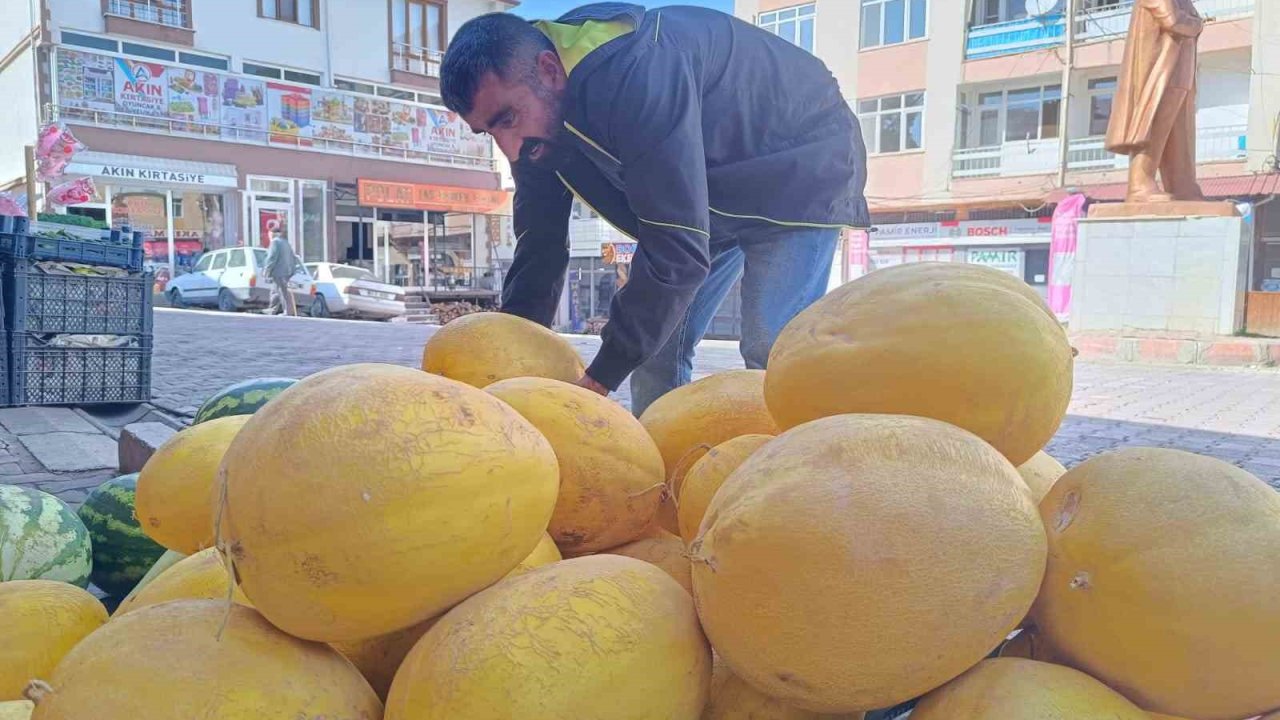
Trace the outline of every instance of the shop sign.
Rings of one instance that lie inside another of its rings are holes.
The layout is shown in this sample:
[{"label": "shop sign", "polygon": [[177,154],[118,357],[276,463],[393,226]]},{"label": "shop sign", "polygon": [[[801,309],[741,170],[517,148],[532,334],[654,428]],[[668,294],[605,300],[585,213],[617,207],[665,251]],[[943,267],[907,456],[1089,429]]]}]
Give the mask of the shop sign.
[{"label": "shop sign", "polygon": [[507,191],[478,189],[436,185],[390,182],[358,179],[358,201],[361,206],[388,209],[400,209],[485,214],[494,212],[506,204],[509,195]]},{"label": "shop sign", "polygon": [[607,265],[623,265],[632,263],[637,247],[637,243],[605,243],[602,248],[602,262]]},{"label": "shop sign", "polygon": [[967,260],[969,264],[981,265],[1002,271],[1019,278],[1022,278],[1022,251],[1017,249],[992,249],[988,250],[968,249]]},{"label": "shop sign", "polygon": [[205,186],[238,187],[238,178],[231,176],[207,175],[203,173],[179,171],[97,163],[73,163],[66,168],[69,174],[122,180]]},{"label": "shop sign", "polygon": [[911,223],[889,224],[876,226],[870,237],[869,243],[871,247],[900,247],[918,245],[935,245],[937,239],[941,234],[941,223],[933,222],[931,223]]},{"label": "shop sign", "polygon": [[1012,239],[1016,242],[1018,238],[1028,236],[1043,236],[1046,243],[1051,234],[1052,218],[1024,218],[1018,219],[979,221],[953,221],[941,223],[942,234],[947,237],[959,240],[956,244],[990,244]]}]

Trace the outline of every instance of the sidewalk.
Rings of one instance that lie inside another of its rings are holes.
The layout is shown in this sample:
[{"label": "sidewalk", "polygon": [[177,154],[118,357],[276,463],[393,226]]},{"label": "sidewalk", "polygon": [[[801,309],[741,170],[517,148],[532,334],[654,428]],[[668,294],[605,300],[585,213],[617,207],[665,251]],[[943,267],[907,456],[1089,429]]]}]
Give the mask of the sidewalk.
[{"label": "sidewalk", "polygon": [[1079,350],[1079,358],[1086,360],[1107,360],[1111,361],[1237,367],[1259,366],[1272,367],[1280,363],[1280,339],[1274,338],[1219,336],[1207,338],[1143,332],[1126,333],[1078,333],[1071,336],[1072,345]]}]

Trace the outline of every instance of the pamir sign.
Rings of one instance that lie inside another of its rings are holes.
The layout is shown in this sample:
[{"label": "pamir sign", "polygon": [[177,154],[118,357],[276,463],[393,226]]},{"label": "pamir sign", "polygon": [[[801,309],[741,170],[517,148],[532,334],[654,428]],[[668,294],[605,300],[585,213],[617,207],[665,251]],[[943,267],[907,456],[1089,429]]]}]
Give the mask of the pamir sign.
[{"label": "pamir sign", "polygon": [[190,185],[211,187],[238,187],[238,179],[233,176],[210,175],[202,173],[150,168],[143,168],[110,164],[92,163],[71,163],[66,170],[69,174],[130,181]]}]

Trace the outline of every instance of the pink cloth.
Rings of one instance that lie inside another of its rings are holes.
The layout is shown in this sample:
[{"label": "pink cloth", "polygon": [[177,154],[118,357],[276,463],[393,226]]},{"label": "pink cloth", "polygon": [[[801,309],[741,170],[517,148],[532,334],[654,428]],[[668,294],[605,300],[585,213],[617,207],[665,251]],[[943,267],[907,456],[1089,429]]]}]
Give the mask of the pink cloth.
[{"label": "pink cloth", "polygon": [[1051,236],[1049,270],[1048,303],[1050,308],[1060,320],[1065,321],[1069,315],[1072,293],[1072,277],[1078,237],[1078,222],[1083,217],[1087,197],[1082,194],[1073,194],[1059,203],[1053,215]]}]

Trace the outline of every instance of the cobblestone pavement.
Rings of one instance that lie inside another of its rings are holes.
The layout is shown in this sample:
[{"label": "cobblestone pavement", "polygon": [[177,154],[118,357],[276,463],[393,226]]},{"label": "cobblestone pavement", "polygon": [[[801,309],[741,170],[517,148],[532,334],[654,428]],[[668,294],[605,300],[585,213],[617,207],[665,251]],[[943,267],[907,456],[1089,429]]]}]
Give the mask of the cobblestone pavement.
[{"label": "cobblestone pavement", "polygon": [[[1077,364],[1075,393],[1069,416],[1048,450],[1069,466],[1100,452],[1128,445],[1174,447],[1215,456],[1250,470],[1280,489],[1280,371],[1171,366],[1082,363]],[[257,376],[300,377],[338,364],[380,361],[416,367],[431,328],[410,325],[285,318],[157,309],[155,324],[154,397],[158,407],[191,416],[205,397],[233,382]],[[699,375],[742,366],[734,343],[709,342],[700,347],[695,369]],[[588,358],[599,342],[594,338],[571,339]],[[625,387],[618,400],[630,402]]]}]

